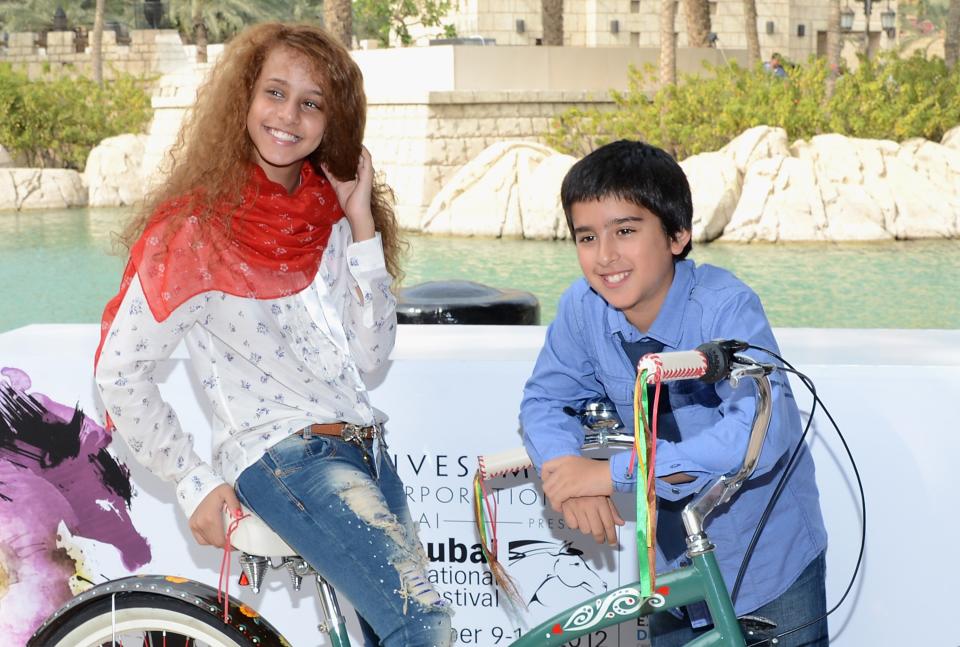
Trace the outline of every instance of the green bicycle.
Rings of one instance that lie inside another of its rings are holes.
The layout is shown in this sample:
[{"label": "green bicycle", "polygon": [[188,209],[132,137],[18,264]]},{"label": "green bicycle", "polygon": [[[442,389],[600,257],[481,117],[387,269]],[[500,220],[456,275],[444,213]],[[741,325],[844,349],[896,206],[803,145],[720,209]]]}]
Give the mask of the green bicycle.
[{"label": "green bicycle", "polygon": [[[747,346],[721,342],[703,350],[649,355],[640,363],[649,362],[652,383],[654,371],[662,382],[684,379],[729,380],[735,388],[743,378],[753,380],[757,390],[757,404],[744,458],[739,468],[712,481],[683,509],[682,518],[686,533],[686,554],[690,561],[689,566],[658,575],[650,595],[642,595],[640,581],[593,597],[556,615],[526,632],[510,647],[551,647],[564,644],[602,629],[645,616],[702,601],[708,605],[714,628],[690,642],[687,647],[745,647],[744,635],[760,638],[776,625],[762,618],[750,617],[743,622],[737,616],[719,569],[712,544],[705,529],[706,520],[716,508],[730,500],[753,472],[762,449],[771,415],[771,387],[767,376],[778,368],[735,353]],[[581,420],[587,419],[584,449],[634,446],[635,438],[616,429],[620,425],[609,422],[611,414],[593,404],[581,413]],[[533,466],[523,447],[504,452],[480,457],[477,478],[480,482]],[[494,555],[490,565],[501,586],[509,590],[512,585],[505,577]],[[476,508],[481,537],[485,538],[483,513],[478,501]]]}]

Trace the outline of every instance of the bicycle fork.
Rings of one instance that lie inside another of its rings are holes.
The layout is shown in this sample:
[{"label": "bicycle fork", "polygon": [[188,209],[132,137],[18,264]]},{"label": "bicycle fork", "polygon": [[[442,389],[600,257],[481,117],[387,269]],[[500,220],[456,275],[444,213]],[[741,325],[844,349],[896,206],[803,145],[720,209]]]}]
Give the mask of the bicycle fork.
[{"label": "bicycle fork", "polygon": [[279,566],[273,566],[270,560],[262,556],[243,553],[240,558],[240,563],[254,593],[259,592],[267,567],[274,568],[286,567],[295,591],[300,591],[303,578],[312,574],[318,591],[323,620],[318,629],[329,636],[332,647],[350,647],[350,642],[346,627],[345,619],[340,609],[334,588],[301,557],[285,557]]},{"label": "bicycle fork", "polygon": [[334,590],[328,582],[320,575],[316,574],[316,584],[320,598],[320,604],[324,619],[319,628],[329,636],[333,647],[351,647],[345,621],[340,609]]}]

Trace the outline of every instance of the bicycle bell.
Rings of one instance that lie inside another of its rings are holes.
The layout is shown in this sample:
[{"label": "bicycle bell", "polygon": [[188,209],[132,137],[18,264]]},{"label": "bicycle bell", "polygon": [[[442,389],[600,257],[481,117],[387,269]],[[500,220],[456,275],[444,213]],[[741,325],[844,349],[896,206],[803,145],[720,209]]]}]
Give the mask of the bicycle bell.
[{"label": "bicycle bell", "polygon": [[576,414],[579,421],[583,427],[592,431],[611,431],[624,427],[614,405],[609,399],[596,399],[588,401],[585,405],[583,409]]}]

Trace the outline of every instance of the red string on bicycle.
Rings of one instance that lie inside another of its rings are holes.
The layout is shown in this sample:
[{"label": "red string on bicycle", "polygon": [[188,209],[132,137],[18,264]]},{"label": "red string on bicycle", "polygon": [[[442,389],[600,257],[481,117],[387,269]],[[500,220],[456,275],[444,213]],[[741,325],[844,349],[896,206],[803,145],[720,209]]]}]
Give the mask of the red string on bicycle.
[{"label": "red string on bicycle", "polygon": [[[474,479],[474,512],[475,522],[481,541],[481,549],[487,561],[488,566],[496,581],[505,594],[507,599],[513,603],[526,608],[516,584],[498,560],[497,517],[497,498],[487,490],[481,470],[477,470]],[[490,528],[490,535],[486,529],[488,524]]]},{"label": "red string on bicycle", "polygon": [[242,520],[249,516],[239,509],[229,511],[231,521],[226,531],[224,547],[224,553],[221,561],[220,576],[218,581],[217,600],[223,607],[223,619],[225,623],[229,623],[229,598],[228,594],[229,588],[230,566],[231,563],[230,554],[232,550],[231,538],[233,533],[237,528]]}]

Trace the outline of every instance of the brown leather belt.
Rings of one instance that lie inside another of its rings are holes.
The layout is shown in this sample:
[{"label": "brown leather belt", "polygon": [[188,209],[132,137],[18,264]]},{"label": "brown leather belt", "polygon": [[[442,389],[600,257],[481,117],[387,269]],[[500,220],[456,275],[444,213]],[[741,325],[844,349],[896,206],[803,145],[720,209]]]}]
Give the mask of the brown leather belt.
[{"label": "brown leather belt", "polygon": [[315,435],[331,436],[341,438],[345,440],[370,440],[376,437],[379,432],[379,425],[363,426],[351,423],[339,422],[331,423],[317,423],[304,428],[301,432],[304,437]]}]

